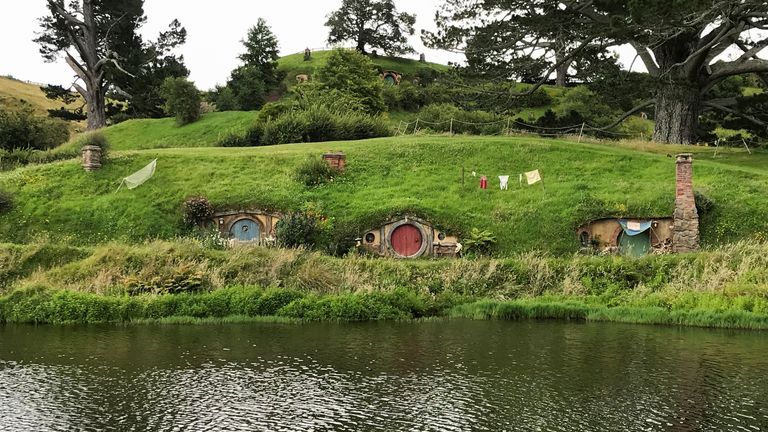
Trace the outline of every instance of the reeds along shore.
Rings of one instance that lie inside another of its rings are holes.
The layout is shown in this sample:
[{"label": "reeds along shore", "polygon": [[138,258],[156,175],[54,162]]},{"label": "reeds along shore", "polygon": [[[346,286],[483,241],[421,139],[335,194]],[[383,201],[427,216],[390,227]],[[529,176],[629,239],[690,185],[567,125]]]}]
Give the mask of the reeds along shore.
[{"label": "reeds along shore", "polygon": [[696,254],[654,256],[638,259],[575,256],[561,259],[530,253],[503,259],[399,261],[359,257],[335,258],[304,250],[247,248],[224,251],[208,249],[192,240],[125,245],[115,243],[91,249],[39,242],[31,245],[0,245],[0,321],[8,323],[86,323],[158,320],[211,319],[276,316],[284,319],[357,321],[445,317],[483,319],[561,319],[739,328],[768,328],[768,243],[743,242]]}]

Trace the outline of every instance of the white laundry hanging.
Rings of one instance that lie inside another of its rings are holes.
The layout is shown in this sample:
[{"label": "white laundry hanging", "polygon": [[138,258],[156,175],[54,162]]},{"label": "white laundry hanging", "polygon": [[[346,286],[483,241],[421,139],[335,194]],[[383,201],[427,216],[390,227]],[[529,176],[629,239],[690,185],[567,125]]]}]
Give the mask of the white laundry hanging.
[{"label": "white laundry hanging", "polygon": [[510,176],[499,176],[501,190],[508,190],[508,184]]}]

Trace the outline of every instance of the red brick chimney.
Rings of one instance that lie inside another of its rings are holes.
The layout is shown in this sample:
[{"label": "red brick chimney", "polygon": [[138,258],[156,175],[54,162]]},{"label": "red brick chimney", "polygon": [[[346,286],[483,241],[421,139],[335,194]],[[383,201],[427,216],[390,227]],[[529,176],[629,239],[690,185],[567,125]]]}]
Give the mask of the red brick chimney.
[{"label": "red brick chimney", "polygon": [[345,170],[346,162],[346,155],[340,151],[336,153],[327,153],[323,155],[323,158],[330,166],[343,172]]},{"label": "red brick chimney", "polygon": [[695,202],[695,198],[692,180],[693,174],[692,168],[693,160],[693,155],[688,153],[676,155],[676,195],[674,217],[673,246],[674,252],[691,252],[699,249],[699,220]]}]

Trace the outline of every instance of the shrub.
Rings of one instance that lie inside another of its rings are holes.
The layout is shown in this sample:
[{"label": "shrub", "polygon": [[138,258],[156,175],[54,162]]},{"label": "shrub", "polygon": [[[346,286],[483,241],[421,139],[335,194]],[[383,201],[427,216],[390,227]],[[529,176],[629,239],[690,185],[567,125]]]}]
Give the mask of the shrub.
[{"label": "shrub", "polygon": [[315,247],[321,234],[320,222],[317,217],[304,213],[293,213],[283,218],[277,223],[275,231],[278,243],[285,247],[292,248],[302,247],[311,248]]},{"label": "shrub", "polygon": [[36,116],[31,108],[27,107],[18,111],[8,111],[0,110],[0,150],[26,149],[47,150],[58,146],[69,139],[69,130],[65,121]]},{"label": "shrub", "polygon": [[496,241],[495,236],[490,231],[473,228],[470,232],[468,237],[463,240],[463,244],[466,252],[481,255],[489,254]]},{"label": "shrub", "polygon": [[170,77],[165,80],[160,91],[162,96],[166,101],[164,107],[165,112],[169,115],[175,116],[178,124],[183,125],[197,121],[200,117],[201,113],[201,95],[193,83],[184,78],[176,78]]},{"label": "shrub", "polygon": [[341,174],[339,170],[332,167],[324,160],[310,156],[301,164],[298,167],[295,174],[295,179],[301,183],[308,187],[313,187],[321,185],[333,180],[333,178]]},{"label": "shrub", "polygon": [[695,204],[699,215],[704,215],[710,213],[714,209],[715,205],[714,201],[703,193],[704,192],[696,191],[694,193],[695,200]]},{"label": "shrub", "polygon": [[304,142],[320,142],[342,140],[355,140],[387,136],[391,136],[391,130],[385,118],[352,112],[335,112],[323,106],[316,105],[304,110],[295,110],[286,113],[265,125],[261,144],[266,145],[271,145]]},{"label": "shrub", "polygon": [[197,227],[205,225],[214,215],[214,211],[213,207],[207,198],[202,196],[196,196],[186,199],[183,205],[184,209],[184,214],[183,218],[184,224],[188,227]]},{"label": "shrub", "polygon": [[324,87],[351,93],[364,105],[367,112],[373,114],[382,112],[386,109],[381,94],[383,83],[379,77],[375,67],[369,58],[355,50],[345,49],[335,49],[328,57],[326,65],[318,71],[318,79]]},{"label": "shrub", "polygon": [[11,193],[1,190],[0,191],[0,215],[4,214],[12,210],[14,203],[13,196]]},{"label": "shrub", "polygon": [[452,131],[459,134],[488,135],[499,134],[504,133],[506,126],[506,118],[502,116],[482,111],[466,111],[451,104],[444,103],[428,105],[419,112],[419,118],[424,122],[423,127],[428,128],[437,132],[447,132]]},{"label": "shrub", "polygon": [[261,145],[264,133],[264,127],[261,123],[257,122],[249,127],[244,133],[236,132],[230,132],[226,133],[219,138],[216,144],[217,147],[253,147]]}]

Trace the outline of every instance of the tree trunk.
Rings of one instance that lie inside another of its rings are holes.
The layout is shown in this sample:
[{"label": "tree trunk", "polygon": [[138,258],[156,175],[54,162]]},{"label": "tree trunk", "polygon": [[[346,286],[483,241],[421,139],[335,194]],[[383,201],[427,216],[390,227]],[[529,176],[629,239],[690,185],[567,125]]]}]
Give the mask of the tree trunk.
[{"label": "tree trunk", "polygon": [[[556,83],[555,83],[557,87],[566,87],[567,83],[568,73],[570,66],[569,62],[566,62],[556,68]],[[555,60],[558,61],[560,60]]]},{"label": "tree trunk", "polygon": [[87,130],[90,131],[100,129],[106,126],[106,115],[105,96],[100,83],[93,83],[89,81],[87,84],[87,89],[89,96],[86,100],[88,114],[87,117]]},{"label": "tree trunk", "polygon": [[654,141],[675,144],[692,144],[697,142],[698,121],[701,108],[700,88],[689,84],[673,83],[668,83],[662,85],[657,91],[657,98],[656,103]]}]

